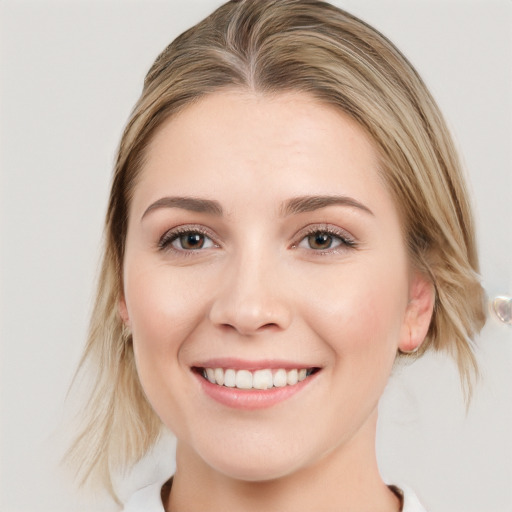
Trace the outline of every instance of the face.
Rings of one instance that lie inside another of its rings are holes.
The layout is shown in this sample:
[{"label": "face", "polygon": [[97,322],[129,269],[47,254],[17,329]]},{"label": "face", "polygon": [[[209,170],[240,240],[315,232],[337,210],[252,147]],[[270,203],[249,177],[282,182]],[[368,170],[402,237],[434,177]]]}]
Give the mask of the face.
[{"label": "face", "polygon": [[419,307],[423,281],[410,270],[397,209],[378,172],[378,158],[370,140],[356,123],[340,112],[300,92],[268,96],[234,90],[215,93],[188,107],[161,127],[150,144],[130,208],[124,267],[124,296],[120,305],[121,316],[132,331],[137,370],[145,393],[161,420],[175,433],[184,454],[201,466],[234,478],[261,480],[280,477],[319,464],[349,450],[363,452],[374,440],[377,403],[388,378],[398,347],[421,340],[426,328],[418,319],[429,316],[429,307]]}]

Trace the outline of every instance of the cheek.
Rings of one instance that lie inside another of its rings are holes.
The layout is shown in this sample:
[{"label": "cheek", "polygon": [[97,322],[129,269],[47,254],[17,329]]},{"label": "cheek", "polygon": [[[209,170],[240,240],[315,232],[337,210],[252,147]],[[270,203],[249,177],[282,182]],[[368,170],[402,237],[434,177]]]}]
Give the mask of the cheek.
[{"label": "cheek", "polygon": [[397,348],[407,301],[407,272],[398,270],[394,272],[378,263],[363,265],[357,268],[343,269],[338,273],[330,274],[328,293],[317,290],[310,294],[316,299],[310,302],[308,308],[303,309],[308,312],[308,324],[313,326],[322,339],[327,341],[333,351],[344,358],[357,358],[370,363],[374,360],[382,360],[384,353],[393,358]]},{"label": "cheek", "polygon": [[140,257],[132,267],[127,265],[125,271],[125,293],[132,331],[135,360],[137,371],[141,385],[150,404],[163,423],[179,437],[186,438],[191,427],[186,404],[195,397],[191,393],[189,379],[189,367],[182,361],[187,345],[186,341],[194,336],[195,330],[202,324],[205,314],[204,289],[193,285],[198,282],[190,272],[180,276],[164,265],[156,265],[150,262],[146,263]]},{"label": "cheek", "polygon": [[134,336],[139,340],[141,345],[147,345],[155,350],[175,350],[179,345],[180,334],[186,332],[199,312],[199,294],[192,284],[195,280],[178,278],[162,266],[144,268],[140,263],[135,270],[128,268],[125,274],[125,289],[128,311]]},{"label": "cheek", "polygon": [[128,312],[132,331],[135,360],[140,381],[151,403],[158,412],[158,403],[168,400],[168,387],[175,387],[180,385],[175,376],[180,374],[180,354],[184,342],[198,324],[203,313],[198,290],[189,284],[193,281],[174,278],[165,266],[146,266],[140,258],[133,267],[127,265],[125,269],[125,293]]}]

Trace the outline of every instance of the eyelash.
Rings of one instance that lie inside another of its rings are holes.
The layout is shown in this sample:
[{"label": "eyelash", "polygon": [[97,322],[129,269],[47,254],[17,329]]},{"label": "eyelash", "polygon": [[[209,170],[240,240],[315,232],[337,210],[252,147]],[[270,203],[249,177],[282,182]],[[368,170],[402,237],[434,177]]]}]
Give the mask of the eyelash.
[{"label": "eyelash", "polygon": [[316,225],[307,227],[300,231],[297,237],[298,241],[292,245],[292,249],[301,249],[300,244],[309,237],[316,235],[325,235],[339,241],[339,244],[334,247],[329,247],[325,249],[314,249],[310,247],[304,248],[313,252],[318,255],[336,254],[350,249],[354,249],[358,247],[356,240],[346,231],[334,226],[326,225]]},{"label": "eyelash", "polygon": [[198,249],[194,249],[176,248],[171,245],[181,237],[186,235],[190,236],[196,234],[200,235],[211,242],[215,248],[220,246],[214,241],[214,238],[210,232],[201,226],[182,226],[180,227],[171,229],[165,233],[159,240],[157,246],[158,250],[162,251],[169,250],[182,254],[187,255],[191,253],[200,251],[201,247]]},{"label": "eyelash", "polygon": [[[357,243],[353,237],[344,230],[330,225],[317,225],[307,227],[300,231],[297,236],[298,241],[291,245],[291,249],[304,249],[309,250],[319,255],[336,254],[345,250],[357,248]],[[159,240],[157,246],[158,250],[163,251],[169,250],[182,255],[191,255],[195,252],[199,252],[203,249],[216,248],[220,247],[215,241],[210,231],[200,226],[183,226],[167,231]],[[171,245],[181,237],[186,235],[190,236],[196,234],[200,235],[211,242],[212,246],[204,248],[202,246],[196,249],[176,248]],[[304,248],[299,245],[308,238],[315,235],[325,235],[339,241],[338,245],[324,249],[314,249],[310,247]]]}]

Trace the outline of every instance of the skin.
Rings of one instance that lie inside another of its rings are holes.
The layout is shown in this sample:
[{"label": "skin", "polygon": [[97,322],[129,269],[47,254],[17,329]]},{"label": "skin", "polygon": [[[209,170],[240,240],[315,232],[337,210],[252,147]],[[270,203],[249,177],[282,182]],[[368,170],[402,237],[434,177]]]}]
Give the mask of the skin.
[{"label": "skin", "polygon": [[[432,314],[433,296],[429,282],[410,268],[399,216],[391,196],[378,173],[378,155],[364,131],[346,115],[300,92],[269,96],[241,90],[226,90],[209,95],[165,123],[153,138],[131,203],[124,266],[124,296],[120,303],[120,314],[132,332],[137,369],[145,392],[157,414],[178,438],[177,470],[166,510],[280,510],[399,511],[398,499],[381,481],[375,457],[375,437],[378,401],[387,382],[398,347],[409,351],[424,340]],[[221,405],[204,393],[200,378],[190,368],[211,358],[230,358],[246,361],[282,360],[320,369],[298,393],[271,407],[255,410],[242,410]],[[176,227],[207,233],[202,249],[185,249],[178,239],[161,249],[161,237]],[[284,210],[291,199],[312,195],[350,198],[350,202],[331,204],[306,211]],[[157,202],[170,195],[214,200],[223,211],[192,211],[188,203]],[[328,249],[318,249],[310,232],[335,231]]]}]

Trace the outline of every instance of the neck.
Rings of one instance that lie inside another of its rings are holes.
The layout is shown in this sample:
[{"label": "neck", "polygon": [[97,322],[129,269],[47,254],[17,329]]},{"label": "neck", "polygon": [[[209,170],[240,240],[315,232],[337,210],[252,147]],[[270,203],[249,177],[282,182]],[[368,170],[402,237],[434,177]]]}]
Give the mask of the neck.
[{"label": "neck", "polygon": [[189,445],[178,442],[177,451],[177,470],[173,480],[173,485],[166,507],[167,512],[186,510],[191,512],[207,510],[211,512],[230,510],[253,512],[264,510],[268,512],[284,512],[302,510],[349,512],[361,512],[371,510],[377,512],[397,512],[400,508],[399,499],[383,482],[378,471],[375,450],[376,413],[350,441],[326,454],[321,458],[293,473],[273,480],[256,482],[240,480],[220,473],[206,464]]}]

